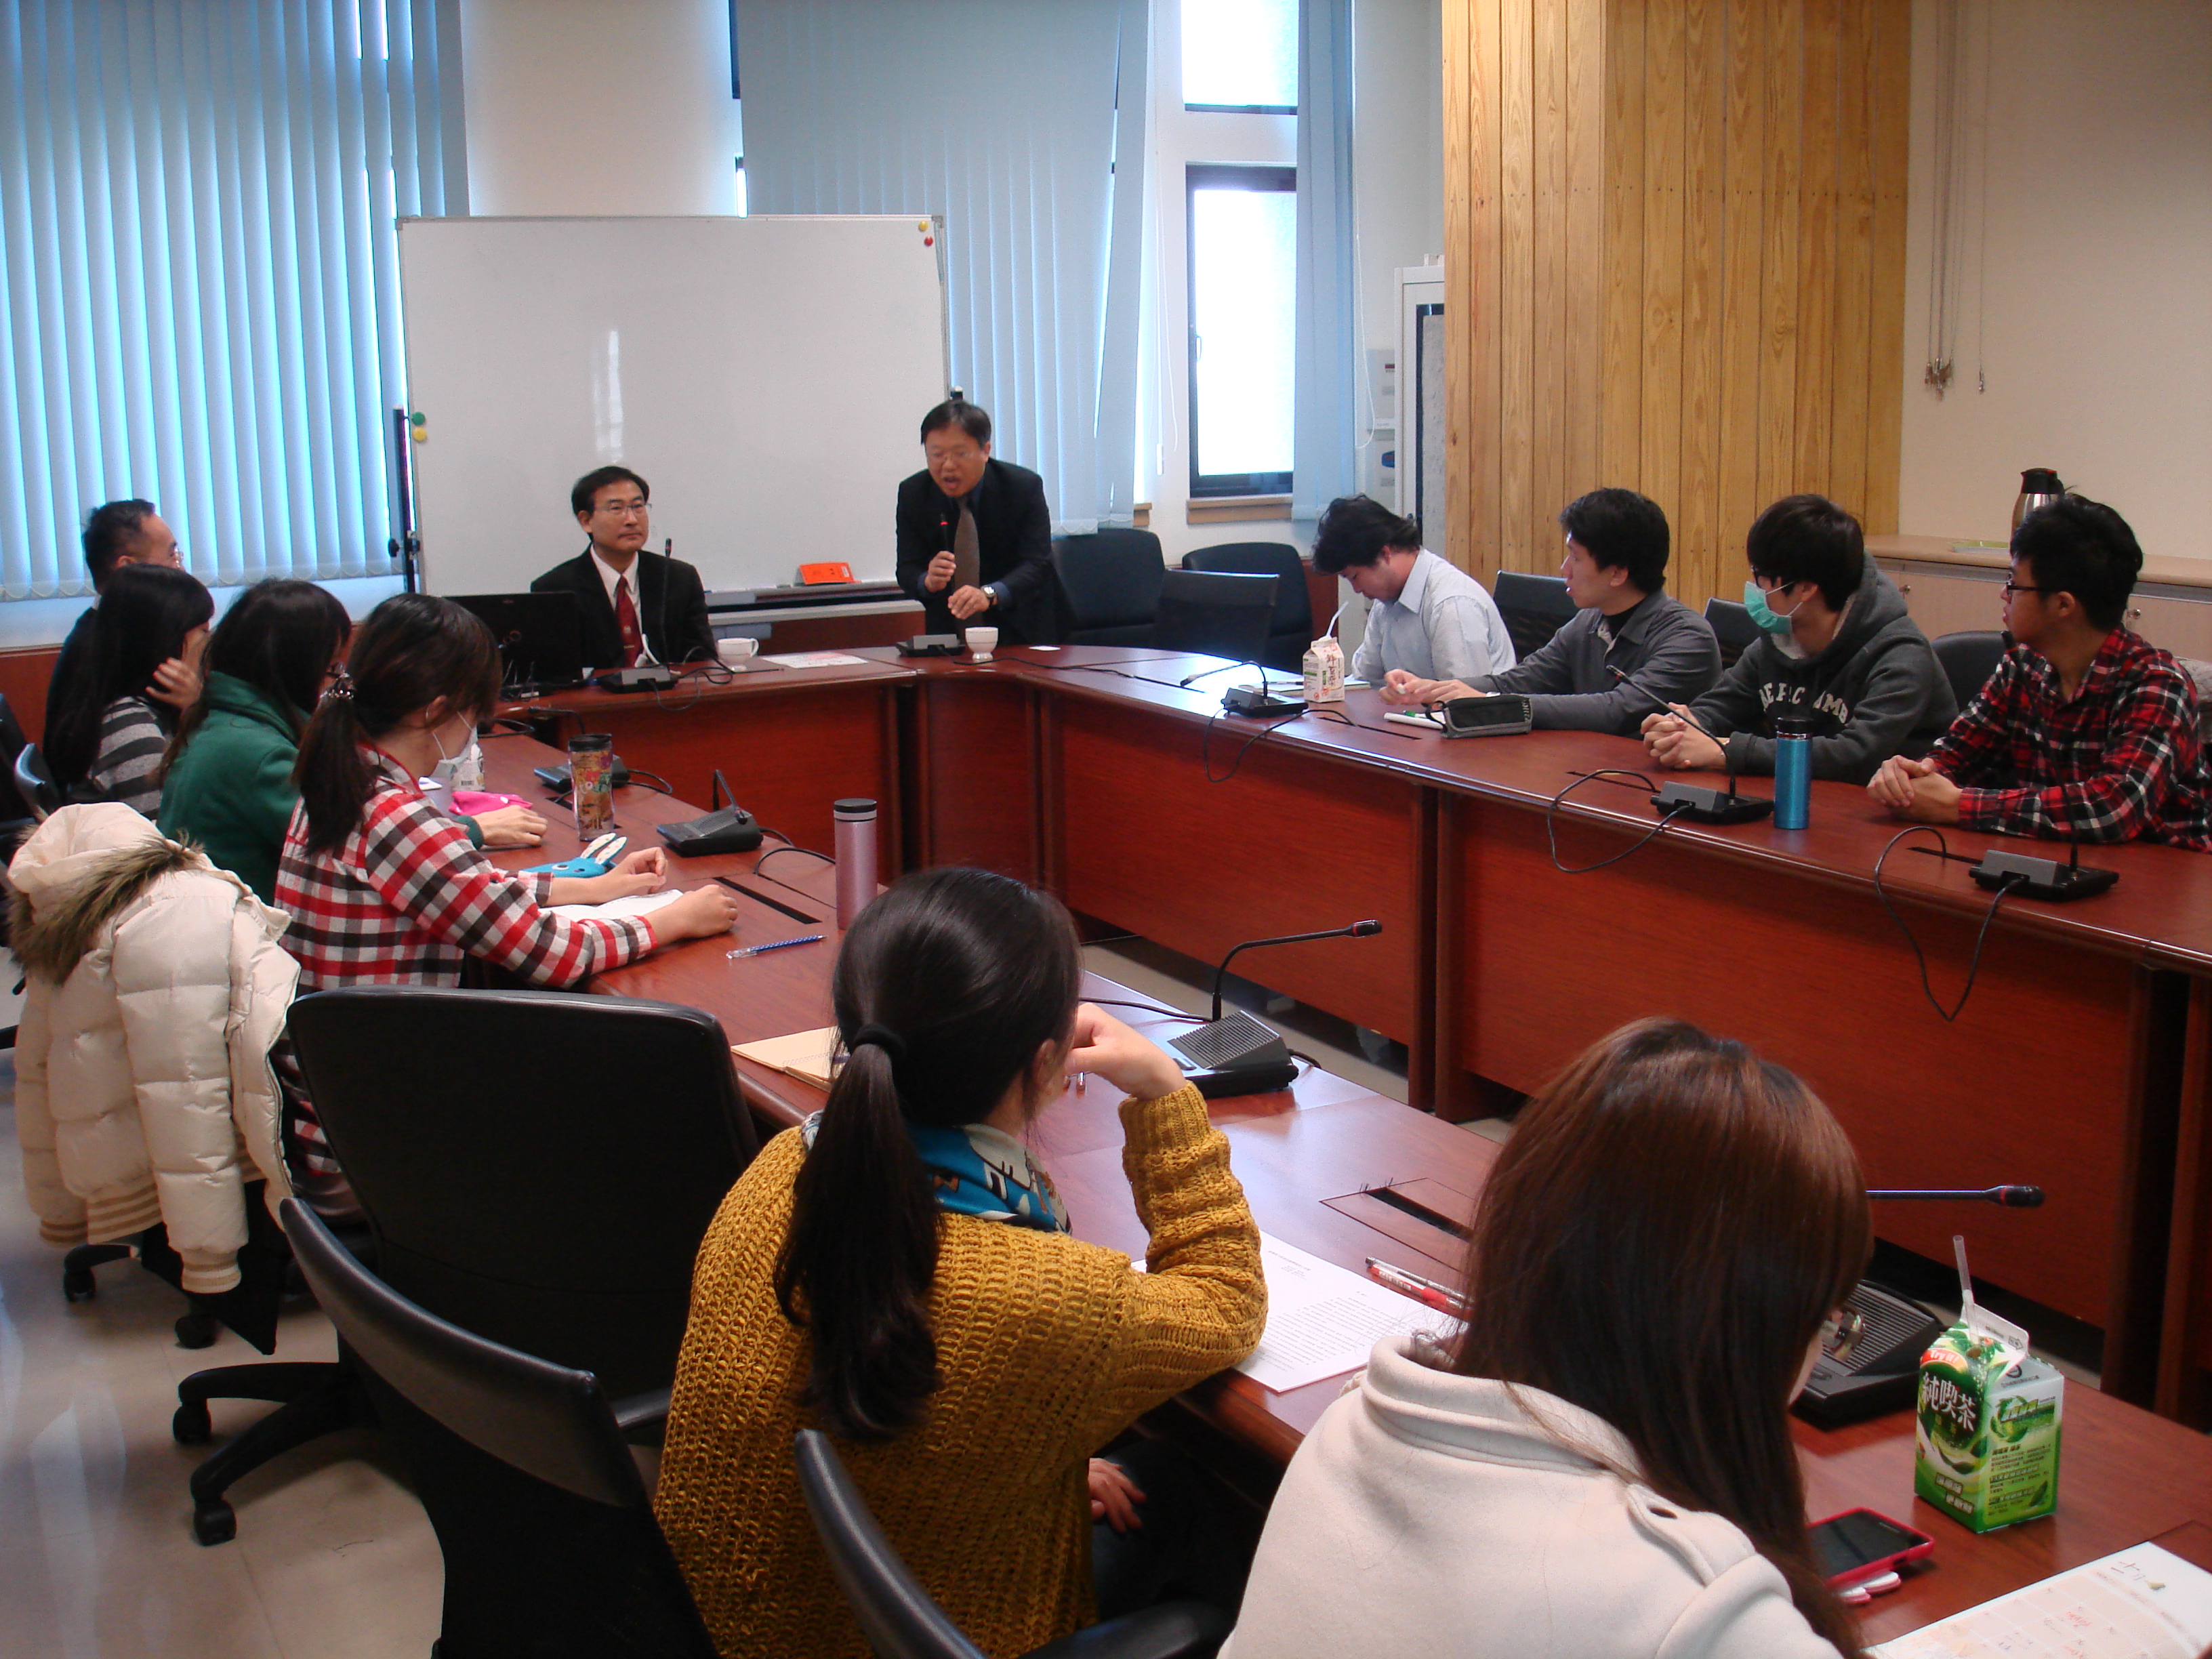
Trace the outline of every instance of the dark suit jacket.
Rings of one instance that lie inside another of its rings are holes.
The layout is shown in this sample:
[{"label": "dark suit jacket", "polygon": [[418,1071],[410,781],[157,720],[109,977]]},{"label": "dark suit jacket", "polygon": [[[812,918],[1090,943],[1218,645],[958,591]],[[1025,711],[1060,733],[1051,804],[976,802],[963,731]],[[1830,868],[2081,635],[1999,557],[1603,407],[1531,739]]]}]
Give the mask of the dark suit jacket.
[{"label": "dark suit jacket", "polygon": [[[641,550],[635,566],[635,586],[641,630],[654,659],[669,665],[714,659],[715,650],[700,574],[690,564]],[[600,670],[623,666],[623,657],[619,631],[604,581],[588,547],[583,554],[550,570],[531,582],[532,592],[571,592],[577,597],[581,618],[583,655],[586,666]]]},{"label": "dark suit jacket", "polygon": [[[970,501],[977,527],[979,573],[982,585],[1002,584],[1006,596],[990,611],[970,620],[972,625],[1000,627],[1003,643],[1051,644],[1060,639],[1060,594],[1050,559],[1050,517],[1040,476],[1030,470],[992,459]],[[964,625],[952,619],[947,603],[951,587],[931,594],[922,585],[928,564],[939,552],[952,550],[959,517],[959,501],[943,494],[926,471],[906,478],[899,487],[896,514],[897,580],[902,590],[925,605],[927,632],[957,634]]]}]

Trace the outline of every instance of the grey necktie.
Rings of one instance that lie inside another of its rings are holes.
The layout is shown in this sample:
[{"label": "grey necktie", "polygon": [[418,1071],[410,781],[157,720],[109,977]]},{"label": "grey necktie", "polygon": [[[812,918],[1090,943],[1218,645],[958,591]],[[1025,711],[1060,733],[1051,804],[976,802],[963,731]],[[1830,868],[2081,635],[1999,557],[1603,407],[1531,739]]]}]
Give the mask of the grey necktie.
[{"label": "grey necktie", "polygon": [[963,497],[953,547],[955,566],[951,586],[954,591],[964,586],[981,586],[977,527],[970,505],[970,497]]}]

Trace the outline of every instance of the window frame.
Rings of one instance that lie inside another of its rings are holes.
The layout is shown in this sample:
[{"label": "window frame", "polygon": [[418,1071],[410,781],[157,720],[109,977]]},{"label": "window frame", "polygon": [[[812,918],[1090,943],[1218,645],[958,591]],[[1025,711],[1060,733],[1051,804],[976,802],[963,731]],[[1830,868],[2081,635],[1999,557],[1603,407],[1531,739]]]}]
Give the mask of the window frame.
[{"label": "window frame", "polygon": [[1195,224],[1195,195],[1200,188],[1219,189],[1225,185],[1289,193],[1295,198],[1297,167],[1270,164],[1188,162],[1185,167],[1186,336],[1187,427],[1190,501],[1291,494],[1293,470],[1267,472],[1202,474],[1200,468],[1201,413],[1198,381],[1200,341],[1196,312],[1197,241]]}]

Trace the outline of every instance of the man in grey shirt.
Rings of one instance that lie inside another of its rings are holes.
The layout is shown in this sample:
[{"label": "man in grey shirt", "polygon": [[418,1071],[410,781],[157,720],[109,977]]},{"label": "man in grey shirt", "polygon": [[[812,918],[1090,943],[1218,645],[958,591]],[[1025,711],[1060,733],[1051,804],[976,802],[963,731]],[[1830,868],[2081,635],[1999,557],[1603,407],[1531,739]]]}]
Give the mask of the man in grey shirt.
[{"label": "man in grey shirt", "polygon": [[1312,555],[1316,569],[1341,576],[1370,604],[1365,636],[1350,666],[1350,676],[1376,684],[1393,678],[1468,680],[1512,667],[1516,657],[1507,629],[1489,593],[1472,577],[1421,546],[1419,525],[1362,495],[1334,500],[1318,522]]},{"label": "man in grey shirt", "polygon": [[[1560,573],[1579,612],[1532,655],[1510,670],[1464,680],[1396,680],[1384,687],[1385,701],[1403,705],[1433,703],[1492,692],[1529,695],[1535,728],[1593,730],[1628,736],[1638,732],[1645,715],[1701,696],[1715,684],[1721,672],[1720,649],[1705,620],[1662,591],[1670,539],[1668,523],[1656,502],[1626,489],[1601,489],[1578,497],[1558,515],[1567,538]],[[1632,686],[1616,679],[1614,669],[1632,678]]]}]

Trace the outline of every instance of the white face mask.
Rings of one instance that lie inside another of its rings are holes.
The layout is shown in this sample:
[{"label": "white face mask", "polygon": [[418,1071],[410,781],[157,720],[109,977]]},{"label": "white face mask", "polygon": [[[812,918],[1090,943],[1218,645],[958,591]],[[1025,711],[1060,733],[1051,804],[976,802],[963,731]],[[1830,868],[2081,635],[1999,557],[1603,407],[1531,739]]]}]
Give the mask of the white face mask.
[{"label": "white face mask", "polygon": [[461,751],[448,756],[435,730],[431,734],[433,743],[438,748],[440,758],[430,772],[434,781],[448,788],[471,787],[481,776],[481,759],[477,740],[472,731]]}]

